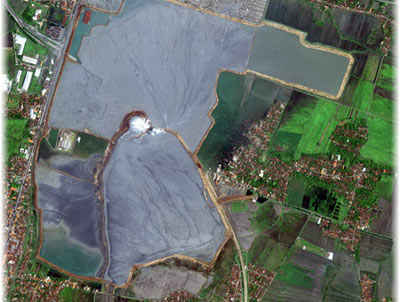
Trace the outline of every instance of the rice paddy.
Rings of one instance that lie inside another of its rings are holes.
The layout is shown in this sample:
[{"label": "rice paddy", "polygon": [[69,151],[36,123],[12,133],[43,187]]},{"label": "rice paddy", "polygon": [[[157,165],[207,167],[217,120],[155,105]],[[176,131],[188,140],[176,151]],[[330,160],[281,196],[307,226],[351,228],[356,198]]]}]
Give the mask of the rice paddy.
[{"label": "rice paddy", "polygon": [[286,264],[280,269],[280,273],[278,274],[276,278],[281,281],[287,284],[287,285],[303,287],[304,288],[311,289],[313,286],[313,279],[307,274],[310,272],[301,267],[289,263],[287,264]]},{"label": "rice paddy", "polygon": [[353,98],[353,106],[354,108],[364,112],[369,112],[370,107],[373,100],[374,94],[374,84],[368,81],[360,80],[360,81],[355,91]]},{"label": "rice paddy", "polygon": [[388,121],[392,121],[393,120],[394,108],[394,104],[392,100],[383,97],[378,95],[375,95],[369,111],[371,114]]},{"label": "rice paddy", "polygon": [[[293,159],[298,160],[303,154],[324,154],[328,153],[330,142],[330,137],[339,122],[345,119],[350,111],[349,107],[344,106],[329,100],[302,95],[297,99],[292,99],[291,104],[289,104],[281,125],[272,142],[272,146],[280,145],[282,148],[287,150],[286,155],[293,154]],[[293,142],[289,149],[287,140]],[[292,148],[296,148],[294,152]]]},{"label": "rice paddy", "polygon": [[383,67],[380,72],[377,83],[377,86],[383,89],[387,90],[391,92],[394,91],[395,72],[394,67],[394,66],[387,64],[383,64]]},{"label": "rice paddy", "polygon": [[393,150],[394,145],[393,130],[394,132],[393,123],[388,121],[383,120],[380,118],[371,116],[367,118],[368,132],[368,140],[366,144],[361,148],[360,153],[362,157],[373,160],[377,163],[385,165],[392,166],[393,164],[394,148]]}]

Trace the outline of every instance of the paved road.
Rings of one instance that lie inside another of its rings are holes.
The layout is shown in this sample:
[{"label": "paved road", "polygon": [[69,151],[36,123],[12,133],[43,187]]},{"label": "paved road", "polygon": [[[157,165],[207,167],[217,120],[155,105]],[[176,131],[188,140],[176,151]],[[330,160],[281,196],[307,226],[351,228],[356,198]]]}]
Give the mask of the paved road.
[{"label": "paved road", "polygon": [[59,53],[62,48],[63,44],[62,42],[57,42],[36,30],[33,26],[28,24],[21,18],[17,15],[13,9],[8,3],[9,2],[4,2],[5,5],[7,10],[21,28],[24,29],[27,34],[37,42],[43,46],[50,48]]}]

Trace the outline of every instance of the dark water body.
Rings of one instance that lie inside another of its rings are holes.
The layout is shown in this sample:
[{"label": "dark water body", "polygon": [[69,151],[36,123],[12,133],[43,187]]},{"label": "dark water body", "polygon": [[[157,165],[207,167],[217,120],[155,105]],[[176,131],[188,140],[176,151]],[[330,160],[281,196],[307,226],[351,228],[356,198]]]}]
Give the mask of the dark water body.
[{"label": "dark water body", "polygon": [[249,61],[248,68],[258,72],[292,84],[299,84],[303,86],[325,92],[334,96],[338,94],[341,85],[348,66],[350,62],[348,58],[340,55],[316,49],[304,47],[299,40],[299,36],[270,26],[263,26],[256,31],[253,45]]},{"label": "dark water body", "polygon": [[89,276],[94,276],[103,261],[101,253],[100,226],[99,215],[97,207],[99,202],[96,196],[94,185],[86,181],[81,181],[76,179],[59,173],[54,170],[50,169],[43,163],[38,163],[35,168],[35,175],[38,188],[38,206],[42,209],[43,232],[43,245],[41,251],[41,256],[65,270],[80,275]]},{"label": "dark water body", "polygon": [[271,82],[251,76],[246,76],[224,71],[220,76],[218,82],[217,91],[219,102],[215,110],[213,111],[212,116],[216,122],[203,143],[199,151],[198,156],[202,164],[207,168],[216,169],[218,163],[222,163],[230,158],[233,147],[238,145],[247,143],[244,133],[253,122],[263,118],[277,97],[279,92],[282,88]]},{"label": "dark water body", "polygon": [[336,205],[337,200],[332,193],[331,193],[326,189],[318,187],[315,187],[303,196],[302,207],[322,214],[326,216],[330,216],[334,209]]},{"label": "dark water body", "polygon": [[89,249],[71,240],[71,239],[67,234],[65,228],[59,227],[61,228],[44,229],[43,232],[44,239],[40,255],[47,260],[54,264],[71,273],[79,275],[92,277],[95,276],[103,260],[101,255],[98,251]]},{"label": "dark water body", "polygon": [[[90,34],[92,28],[98,25],[106,25],[110,19],[109,15],[102,13],[98,11],[93,10],[87,9],[82,9],[78,25],[74,33],[73,41],[72,41],[69,53],[71,55],[79,60],[78,54],[82,41],[84,37]],[[91,11],[90,21],[86,24],[82,21],[87,10]]]}]

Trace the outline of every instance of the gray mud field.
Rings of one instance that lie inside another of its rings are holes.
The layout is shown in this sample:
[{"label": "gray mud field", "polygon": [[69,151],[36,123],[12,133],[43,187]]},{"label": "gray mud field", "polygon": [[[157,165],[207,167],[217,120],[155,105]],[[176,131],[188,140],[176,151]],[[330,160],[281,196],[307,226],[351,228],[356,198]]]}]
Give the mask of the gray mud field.
[{"label": "gray mud field", "polygon": [[134,110],[141,110],[146,112],[155,127],[170,128],[180,133],[193,151],[210,124],[207,113],[216,101],[214,88],[219,70],[223,68],[239,71],[244,71],[247,64],[254,29],[217,17],[203,14],[187,8],[156,0],[126,1],[121,14],[112,18],[108,26],[98,26],[93,29],[91,34],[83,39],[79,54],[81,64],[67,63],[62,76],[52,110],[49,124],[53,127],[82,130],[87,128],[97,135],[109,138],[116,132],[125,114]]},{"label": "gray mud field", "polygon": [[110,260],[107,277],[117,284],[126,282],[133,265],[144,263],[175,254],[181,254],[193,257],[208,262],[213,259],[219,247],[224,241],[225,229],[221,219],[211,201],[205,199],[203,185],[195,164],[176,137],[168,133],[163,133],[153,136],[149,134],[139,139],[125,139],[121,138],[118,142],[104,171],[104,194],[107,206],[107,222],[110,251]]},{"label": "gray mud field", "polygon": [[293,34],[268,26],[264,26],[256,31],[254,42],[248,68],[255,71],[274,77],[287,82],[299,84],[310,88],[319,90],[333,95],[337,95],[349,62],[348,58],[316,49],[307,48],[300,44],[299,35]]},{"label": "gray mud field", "polygon": [[183,268],[179,268],[162,266],[155,266],[151,267],[147,267],[142,269],[140,273],[135,279],[132,286],[136,297],[143,299],[161,299],[176,291],[181,290],[187,291],[193,295],[196,295],[207,282],[207,278],[201,273]]},{"label": "gray mud field", "polygon": [[[93,267],[97,268],[100,264],[102,260],[100,249],[100,234],[98,216],[96,204],[99,202],[95,194],[95,186],[89,182],[76,179],[59,173],[43,164],[37,163],[35,171],[36,181],[38,188],[38,205],[42,210],[42,214],[44,234],[44,245],[41,251],[41,255],[46,257],[47,260],[61,266],[65,269],[77,274],[86,275],[94,275],[96,272]],[[93,257],[97,259],[90,268],[74,268],[71,270],[71,264],[82,262],[84,263]],[[61,244],[64,248],[58,247],[59,253],[51,252],[55,248],[54,243]],[[70,263],[60,262],[60,258],[71,259]],[[70,254],[71,248],[75,257]]]},{"label": "gray mud field", "polygon": [[50,118],[50,126],[57,128],[72,128],[82,131],[86,128],[97,135],[109,138],[116,132],[124,115],[134,110],[141,110],[146,112],[155,127],[172,129],[181,134],[192,151],[197,146],[210,123],[207,113],[216,101],[214,91],[217,75],[221,69],[236,71],[244,71],[248,67],[252,70],[278,78],[291,83],[296,83],[332,94],[337,94],[348,64],[348,59],[341,56],[305,47],[300,44],[298,36],[267,26],[257,29],[217,17],[205,14],[160,0],[126,1],[120,15],[111,17],[108,26],[94,26],[89,36],[84,37],[78,54],[81,64],[67,62],[57,91]]},{"label": "gray mud field", "polygon": [[[66,62],[50,114],[49,127],[68,128],[83,132],[89,129],[93,134],[110,139],[117,132],[125,115],[135,110],[145,111],[155,128],[169,128],[178,132],[193,152],[211,123],[207,114],[216,102],[215,89],[217,76],[222,69],[241,72],[246,71],[256,29],[159,0],[127,0],[119,16],[112,16],[108,25],[95,26],[89,35],[84,37],[78,54],[81,64]],[[36,166],[39,205],[44,215],[44,244],[40,254],[48,260],[77,275],[95,275],[102,262],[100,250],[100,227],[108,235],[109,261],[104,278],[119,284],[126,282],[133,265],[143,263],[174,254],[182,254],[210,262],[224,239],[225,229],[220,217],[206,194],[196,166],[177,138],[170,134],[164,133],[155,136],[147,135],[139,139],[126,140],[124,135],[117,143],[103,174],[106,226],[100,226],[98,209],[99,203],[95,194],[95,187],[90,181],[97,160],[94,156],[83,162],[70,157],[55,156]],[[250,65],[253,70],[335,94],[344,74],[347,59],[303,48],[299,43],[297,36],[265,28],[258,29]],[[91,0],[92,5],[103,3],[105,9],[115,9],[119,2]],[[62,174],[49,167],[59,169],[70,176]]]},{"label": "gray mud field", "polygon": [[92,182],[94,181],[94,174],[96,170],[96,165],[101,162],[102,156],[98,154],[94,154],[87,159],[82,159],[78,157],[69,156],[65,155],[56,155],[52,156],[47,160],[42,162],[46,162],[51,168],[59,170],[61,173],[65,173],[73,177],[75,177]]}]

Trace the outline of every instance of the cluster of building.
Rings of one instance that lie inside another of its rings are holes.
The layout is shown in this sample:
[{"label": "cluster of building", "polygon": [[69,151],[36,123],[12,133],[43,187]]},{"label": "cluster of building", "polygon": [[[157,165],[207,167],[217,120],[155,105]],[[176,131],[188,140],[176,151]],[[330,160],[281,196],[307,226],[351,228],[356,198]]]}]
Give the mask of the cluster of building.
[{"label": "cluster of building", "polygon": [[75,0],[67,1],[43,1],[37,0],[33,1],[31,0],[28,6],[26,7],[22,16],[27,23],[34,26],[38,31],[45,33],[52,38],[56,40],[60,40],[63,36],[65,26],[68,21],[69,17],[76,2]]},{"label": "cluster of building", "polygon": [[[288,181],[291,171],[289,165],[276,158],[270,158],[268,166],[258,160],[260,154],[266,153],[269,149],[271,137],[278,126],[285,108],[285,104],[278,102],[270,108],[265,118],[252,125],[245,135],[249,140],[250,144],[237,148],[233,153],[232,159],[223,170],[218,169],[214,177],[215,184],[230,184],[237,188],[245,191],[250,190],[254,193],[258,193],[268,198],[272,198],[280,201],[284,201],[286,197],[286,190]],[[253,181],[262,183],[256,186],[250,184],[242,178],[247,175],[252,175]]]},{"label": "cluster of building", "polygon": [[[29,93],[33,78],[37,80],[38,85],[45,86],[49,83],[53,72],[51,70],[55,63],[54,58],[50,58],[39,54],[33,55],[26,53],[27,42],[29,38],[19,33],[14,33],[14,51],[17,70],[15,79],[9,79],[9,81],[14,83],[8,86],[8,93],[14,86],[16,93]],[[47,89],[43,88],[41,92],[42,96],[46,95]]]},{"label": "cluster of building", "polygon": [[[248,286],[250,287],[249,294],[249,301],[261,301],[274,279],[276,274],[265,269],[251,264],[249,264],[247,268],[248,276]],[[236,264],[232,266],[231,277],[227,282],[226,291],[224,297],[224,301],[241,301],[242,295],[242,284],[241,271],[239,265]]]},{"label": "cluster of building", "polygon": [[[288,164],[273,154],[267,155],[271,137],[278,125],[285,107],[276,104],[271,107],[267,118],[252,125],[246,135],[249,140],[249,144],[241,146],[234,151],[232,158],[224,168],[219,167],[214,175],[213,180],[216,185],[229,185],[240,191],[259,195],[285,203],[287,198],[288,181],[291,175],[296,172],[309,177],[313,177],[334,186],[335,192],[346,199],[347,215],[343,209],[340,201],[336,202],[334,210],[330,216],[335,219],[339,219],[339,213],[343,216],[341,222],[349,227],[345,230],[334,224],[325,224],[321,225],[326,236],[339,239],[352,251],[360,240],[360,232],[368,230],[371,223],[371,218],[376,212],[377,205],[366,207],[361,204],[356,193],[357,189],[372,191],[380,175],[392,173],[387,169],[367,165],[366,163],[357,162],[348,167],[340,154],[334,154],[330,156],[309,156],[303,155],[300,159]],[[367,128],[362,127],[352,130],[346,130],[341,127],[337,130],[344,135],[344,140],[359,142],[365,140],[368,132]],[[358,152],[360,145],[351,145],[353,152]],[[265,154],[264,164],[260,162],[260,154]],[[269,161],[266,166],[265,161]]]},{"label": "cluster of building", "polygon": [[[21,271],[15,279],[15,286],[18,287],[18,294],[12,295],[9,299],[9,301],[40,301],[47,302],[60,301],[61,292],[64,288],[68,287],[72,288],[76,288],[80,287],[78,283],[70,280],[61,280],[53,279],[49,277],[42,277],[37,274],[31,273],[22,273]],[[37,268],[40,269],[40,266]]]}]

